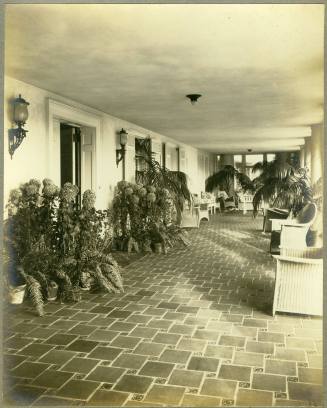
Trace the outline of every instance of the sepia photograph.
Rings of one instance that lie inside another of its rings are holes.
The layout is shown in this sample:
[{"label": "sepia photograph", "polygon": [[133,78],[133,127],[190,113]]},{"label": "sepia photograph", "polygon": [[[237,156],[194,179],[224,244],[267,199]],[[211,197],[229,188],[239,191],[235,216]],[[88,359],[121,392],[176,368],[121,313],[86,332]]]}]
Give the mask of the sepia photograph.
[{"label": "sepia photograph", "polygon": [[155,3],[6,3],[3,8],[3,100],[2,333],[2,407],[221,407],[262,407],[323,406],[323,240],[325,131],[324,126],[324,3]]}]

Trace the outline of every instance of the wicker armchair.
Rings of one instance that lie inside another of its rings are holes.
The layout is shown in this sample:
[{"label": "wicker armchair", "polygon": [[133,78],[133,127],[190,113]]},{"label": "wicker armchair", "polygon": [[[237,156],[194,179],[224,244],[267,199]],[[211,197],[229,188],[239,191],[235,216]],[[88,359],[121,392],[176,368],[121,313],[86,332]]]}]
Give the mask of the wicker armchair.
[{"label": "wicker armchair", "polygon": [[275,255],[274,257],[277,261],[275,288],[272,314],[274,316],[277,311],[310,315],[317,315],[321,316],[323,312],[323,269],[322,248],[293,248],[281,247],[281,255]]},{"label": "wicker armchair", "polygon": [[296,218],[290,219],[272,219],[272,229],[270,251],[273,254],[280,254],[279,246],[297,248],[304,248],[307,246],[306,239],[309,228],[313,223],[317,215],[317,207],[315,203],[310,203],[305,205]]}]

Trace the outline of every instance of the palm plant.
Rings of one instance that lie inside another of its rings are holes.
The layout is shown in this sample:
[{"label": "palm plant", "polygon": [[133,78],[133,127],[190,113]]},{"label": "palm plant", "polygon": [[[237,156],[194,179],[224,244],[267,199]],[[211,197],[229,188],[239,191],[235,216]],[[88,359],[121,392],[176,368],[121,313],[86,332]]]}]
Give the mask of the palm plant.
[{"label": "palm plant", "polygon": [[214,174],[210,176],[206,180],[206,191],[211,192],[218,187],[222,190],[226,192],[229,197],[233,195],[233,190],[235,178],[244,192],[245,191],[253,191],[254,187],[252,182],[248,176],[240,172],[231,165],[225,165],[221,170]]},{"label": "palm plant", "polygon": [[178,218],[183,210],[184,203],[186,199],[190,203],[192,197],[187,185],[187,177],[185,173],[180,171],[172,171],[167,168],[154,159],[151,151],[151,147],[150,143],[145,143],[149,140],[144,138],[144,142],[142,145],[142,157],[144,164],[144,170],[136,172],[136,182],[149,186],[152,185],[157,188],[163,189],[167,189],[171,194],[178,216]]},{"label": "palm plant", "polygon": [[253,199],[254,217],[258,212],[259,206],[264,202],[269,204],[270,206],[289,209],[296,215],[303,207],[307,203],[312,201],[312,191],[309,178],[306,169],[295,166],[277,158],[270,162],[259,162],[254,165],[252,170],[253,172],[260,171],[260,175],[253,180],[256,190]]}]

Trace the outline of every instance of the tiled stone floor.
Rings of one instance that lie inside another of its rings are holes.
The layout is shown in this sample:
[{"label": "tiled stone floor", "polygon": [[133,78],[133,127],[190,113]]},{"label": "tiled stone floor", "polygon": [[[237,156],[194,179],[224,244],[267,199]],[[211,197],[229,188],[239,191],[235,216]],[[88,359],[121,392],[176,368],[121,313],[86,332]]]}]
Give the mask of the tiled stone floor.
[{"label": "tiled stone floor", "polygon": [[322,319],[303,316],[277,314],[274,319],[271,315],[275,264],[267,251],[270,240],[260,232],[262,219],[253,220],[251,216],[217,214],[208,222],[201,223],[200,229],[190,231],[191,247],[177,249],[165,255],[148,255],[127,266],[124,273],[126,291],[123,295],[85,294],[79,304],[48,303],[44,318],[35,317],[33,310],[24,305],[6,310],[4,317],[5,343],[4,389],[6,405],[59,406],[83,405],[122,406],[216,406],[224,405],[269,406],[320,405],[322,398]]}]

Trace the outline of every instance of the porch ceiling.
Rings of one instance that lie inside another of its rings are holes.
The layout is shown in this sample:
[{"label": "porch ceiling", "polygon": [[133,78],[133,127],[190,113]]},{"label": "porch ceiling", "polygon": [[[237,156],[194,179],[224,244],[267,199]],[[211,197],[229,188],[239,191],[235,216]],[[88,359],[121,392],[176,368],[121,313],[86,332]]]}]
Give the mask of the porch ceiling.
[{"label": "porch ceiling", "polygon": [[[267,5],[189,5],[117,5],[11,5],[6,7],[5,57],[7,74],[36,86],[49,90],[152,130],[212,152],[243,152],[250,148],[254,151],[274,151],[298,148],[310,134],[309,125],[321,122],[323,117],[323,41],[324,5]],[[184,96],[190,93],[204,94],[193,107]]]}]

